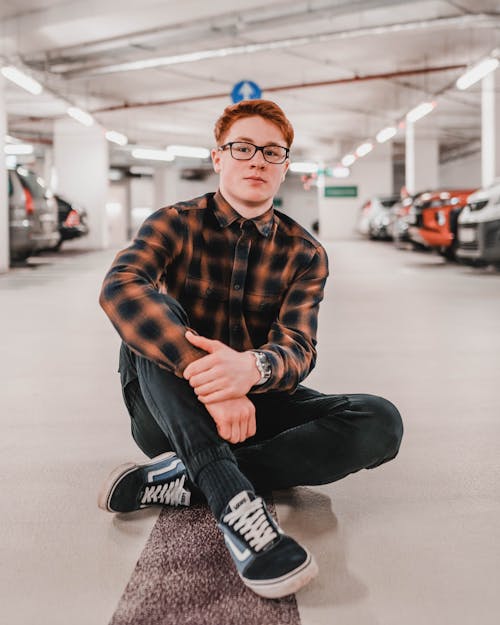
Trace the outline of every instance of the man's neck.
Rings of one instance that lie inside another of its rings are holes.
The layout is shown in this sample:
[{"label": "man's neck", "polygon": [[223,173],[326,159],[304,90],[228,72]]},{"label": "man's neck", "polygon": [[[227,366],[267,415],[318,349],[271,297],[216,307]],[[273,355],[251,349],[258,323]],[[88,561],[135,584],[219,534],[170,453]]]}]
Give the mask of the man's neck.
[{"label": "man's neck", "polygon": [[219,190],[224,198],[237,213],[246,219],[256,218],[263,214],[272,207],[272,201],[268,200],[264,203],[255,203],[242,202],[235,198],[229,193],[226,192],[222,189]]}]

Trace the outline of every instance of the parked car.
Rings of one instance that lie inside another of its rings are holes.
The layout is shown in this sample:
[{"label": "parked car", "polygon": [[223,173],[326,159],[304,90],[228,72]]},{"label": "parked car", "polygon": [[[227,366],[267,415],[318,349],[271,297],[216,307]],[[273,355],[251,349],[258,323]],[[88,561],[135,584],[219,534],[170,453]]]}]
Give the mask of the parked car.
[{"label": "parked car", "polygon": [[459,260],[479,265],[493,264],[500,270],[500,178],[488,187],[479,190],[470,196],[466,205],[458,218],[458,241],[456,255]]},{"label": "parked car", "polygon": [[399,195],[392,195],[388,196],[375,196],[369,199],[362,205],[357,225],[357,230],[363,235],[367,236],[372,239],[386,239],[390,238],[387,228],[389,224],[389,211],[399,199]]},{"label": "parked car", "polygon": [[408,215],[413,202],[416,196],[407,196],[395,203],[391,208],[389,212],[389,223],[387,227],[389,237],[391,237],[397,247],[404,243],[410,241],[408,233]]},{"label": "parked car", "polygon": [[459,214],[467,202],[467,199],[475,189],[461,189],[457,190],[443,189],[421,194],[414,202],[410,210],[409,237],[414,242],[437,251],[448,259],[454,259],[457,245],[457,226]]},{"label": "parked car", "polygon": [[9,225],[10,255],[12,260],[23,260],[35,252],[55,246],[60,238],[58,227],[57,212],[57,204],[50,190],[46,188],[43,179],[24,167],[19,166],[8,170]]},{"label": "parked car", "polygon": [[89,231],[87,223],[87,213],[83,208],[71,202],[57,194],[54,195],[58,208],[58,221],[60,238],[53,249],[59,249],[64,241],[70,240],[76,238],[87,235]]}]

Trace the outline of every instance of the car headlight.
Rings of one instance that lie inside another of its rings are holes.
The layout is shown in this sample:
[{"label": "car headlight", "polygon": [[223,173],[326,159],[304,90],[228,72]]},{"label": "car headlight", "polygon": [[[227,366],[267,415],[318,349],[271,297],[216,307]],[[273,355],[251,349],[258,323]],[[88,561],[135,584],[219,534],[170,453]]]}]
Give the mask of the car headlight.
[{"label": "car headlight", "polygon": [[446,217],[444,212],[442,211],[437,211],[436,214],[436,220],[439,226],[444,226],[446,222]]}]

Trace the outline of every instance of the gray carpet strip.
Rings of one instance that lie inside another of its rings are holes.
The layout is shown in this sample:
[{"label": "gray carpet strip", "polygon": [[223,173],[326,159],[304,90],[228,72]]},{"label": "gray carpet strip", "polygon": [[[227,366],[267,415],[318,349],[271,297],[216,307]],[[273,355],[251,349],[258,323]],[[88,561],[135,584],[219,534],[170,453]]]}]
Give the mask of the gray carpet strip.
[{"label": "gray carpet strip", "polygon": [[[221,534],[213,517],[205,505],[197,505],[187,508],[163,509],[155,525],[109,625],[301,625],[295,595],[278,600],[271,600],[260,598],[244,586],[227,551]],[[275,513],[272,504],[269,508]]]}]

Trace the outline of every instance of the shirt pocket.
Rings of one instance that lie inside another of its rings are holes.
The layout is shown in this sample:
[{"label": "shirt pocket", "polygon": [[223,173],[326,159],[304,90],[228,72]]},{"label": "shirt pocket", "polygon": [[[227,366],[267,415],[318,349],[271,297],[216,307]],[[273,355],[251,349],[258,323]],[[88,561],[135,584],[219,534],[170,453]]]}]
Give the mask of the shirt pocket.
[{"label": "shirt pocket", "polygon": [[189,298],[198,299],[212,300],[220,302],[224,302],[228,300],[229,291],[228,287],[225,287],[218,285],[214,282],[188,276],[184,286],[184,295]]},{"label": "shirt pocket", "polygon": [[264,292],[246,292],[244,296],[244,310],[253,315],[261,315],[267,319],[274,319],[278,315],[281,304],[281,297],[279,294]]}]

